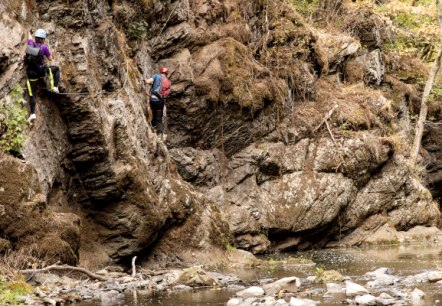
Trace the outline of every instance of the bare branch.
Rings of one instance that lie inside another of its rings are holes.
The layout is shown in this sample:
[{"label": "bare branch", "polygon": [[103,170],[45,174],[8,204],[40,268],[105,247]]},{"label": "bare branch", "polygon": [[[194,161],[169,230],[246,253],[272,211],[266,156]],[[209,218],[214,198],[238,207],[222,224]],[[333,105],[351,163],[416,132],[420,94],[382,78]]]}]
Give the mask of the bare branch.
[{"label": "bare branch", "polygon": [[26,274],[31,274],[41,272],[45,272],[53,270],[58,271],[67,271],[65,270],[79,272],[85,274],[91,278],[103,281],[107,281],[108,279],[104,277],[91,272],[83,268],[76,267],[68,265],[52,265],[47,267],[39,269],[30,269],[20,270],[21,273]]}]

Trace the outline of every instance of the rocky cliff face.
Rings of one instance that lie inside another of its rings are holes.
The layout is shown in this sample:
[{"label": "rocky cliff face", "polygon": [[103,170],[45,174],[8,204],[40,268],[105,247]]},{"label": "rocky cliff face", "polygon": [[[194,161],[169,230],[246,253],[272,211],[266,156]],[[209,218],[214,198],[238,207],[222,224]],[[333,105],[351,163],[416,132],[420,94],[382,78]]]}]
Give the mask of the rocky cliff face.
[{"label": "rocky cliff face", "polygon": [[[46,226],[34,233],[20,234],[20,229],[2,222],[0,236],[6,249],[27,246],[32,239],[46,252],[40,241],[50,241],[64,249],[51,255],[69,262],[95,266],[140,255],[149,260],[201,260],[195,253],[220,252],[233,236],[237,246],[255,253],[340,244],[358,244],[387,224],[396,230],[407,230],[417,225],[436,226],[440,218],[439,206],[406,163],[407,113],[403,108],[413,109],[421,88],[403,79],[404,62],[413,63],[408,74],[425,71],[420,61],[406,61],[383,52],[380,47],[390,35],[388,22],[370,12],[356,9],[349,4],[332,7],[335,16],[345,16],[342,26],[353,30],[335,29],[333,35],[323,27],[312,27],[291,2],[215,0],[139,1],[38,1],[34,5],[16,0],[9,0],[0,6],[1,22],[8,37],[1,55],[1,96],[7,96],[14,84],[23,81],[23,68],[20,60],[27,28],[37,26],[48,29],[50,45],[62,70],[62,85],[67,95],[41,94],[38,99],[38,120],[26,133],[25,164],[3,156],[0,161],[12,169],[0,175],[0,188],[15,195],[0,207],[9,220],[15,220],[18,209],[39,206],[20,217],[27,221],[31,216]],[[167,147],[151,130],[146,121],[146,97],[140,86],[141,76],[152,73],[160,66],[169,66],[174,92],[168,102],[167,119]],[[24,194],[16,194],[15,178],[19,178]],[[324,23],[329,17],[317,18]]]}]

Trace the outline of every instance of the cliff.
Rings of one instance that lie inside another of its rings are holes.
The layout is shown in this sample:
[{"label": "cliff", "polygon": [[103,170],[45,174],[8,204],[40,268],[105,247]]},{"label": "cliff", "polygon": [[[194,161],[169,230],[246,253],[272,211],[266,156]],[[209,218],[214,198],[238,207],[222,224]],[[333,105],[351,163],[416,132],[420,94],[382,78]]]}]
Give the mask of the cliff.
[{"label": "cliff", "polygon": [[[1,154],[0,252],[27,248],[37,256],[95,267],[114,262],[127,263],[135,254],[147,262],[206,262],[222,256],[224,247],[232,244],[255,253],[363,243],[384,230],[405,231],[419,225],[436,226],[440,223],[440,208],[427,187],[433,188],[435,198],[440,198],[440,114],[440,106],[434,102],[431,108],[432,124],[424,141],[423,158],[431,160],[427,179],[418,176],[426,170],[410,167],[407,162],[413,123],[427,71],[425,61],[431,61],[434,17],[423,5],[419,16],[429,16],[427,36],[421,35],[417,43],[414,28],[404,30],[388,12],[389,4],[379,5],[341,1],[178,0],[174,1],[145,0],[35,1],[6,0],[0,7],[3,44],[0,83],[0,96],[11,104],[13,87],[25,80],[22,56],[28,28],[42,27],[48,31],[48,42],[61,69],[63,95],[40,91],[36,123],[25,130],[24,161]],[[174,91],[167,104],[167,144],[160,140],[147,123],[147,99],[139,81],[164,66],[169,68]],[[401,41],[412,51],[398,48]],[[435,93],[432,97],[437,102],[441,98]]]}]

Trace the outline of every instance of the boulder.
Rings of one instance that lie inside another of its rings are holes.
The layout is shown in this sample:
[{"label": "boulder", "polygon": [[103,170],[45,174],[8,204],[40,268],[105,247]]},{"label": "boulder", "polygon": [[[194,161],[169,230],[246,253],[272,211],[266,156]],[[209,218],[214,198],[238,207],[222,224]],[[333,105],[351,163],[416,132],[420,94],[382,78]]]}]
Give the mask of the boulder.
[{"label": "boulder", "polygon": [[314,306],[320,302],[318,302],[313,300],[307,299],[303,299],[292,297],[291,296],[289,303],[290,306]]},{"label": "boulder", "polygon": [[189,286],[193,287],[198,286],[214,286],[219,285],[218,279],[211,274],[205,271],[201,267],[193,267],[186,269],[182,271],[178,278],[178,283]]},{"label": "boulder", "polygon": [[345,281],[346,290],[345,291],[346,295],[352,297],[350,296],[355,296],[359,295],[368,294],[369,292],[367,289],[360,285],[352,282],[350,281]]},{"label": "boulder", "polygon": [[245,299],[253,297],[259,297],[264,295],[265,294],[265,290],[264,292],[263,288],[256,286],[252,286],[236,293],[237,296]]},{"label": "boulder", "polygon": [[365,294],[363,295],[356,296],[355,301],[358,305],[377,305],[377,298],[370,294]]},{"label": "boulder", "polygon": [[267,295],[273,295],[281,291],[281,290],[285,292],[297,292],[297,289],[301,286],[301,282],[299,278],[295,277],[285,277],[274,282],[267,284],[263,285],[262,287]]}]

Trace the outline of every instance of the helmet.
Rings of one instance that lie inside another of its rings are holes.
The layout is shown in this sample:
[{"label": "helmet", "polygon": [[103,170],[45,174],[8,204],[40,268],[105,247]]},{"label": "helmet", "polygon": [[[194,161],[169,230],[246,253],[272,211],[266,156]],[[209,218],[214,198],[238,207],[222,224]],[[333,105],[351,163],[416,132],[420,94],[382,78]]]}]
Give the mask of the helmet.
[{"label": "helmet", "polygon": [[169,71],[168,68],[162,67],[164,68],[161,68],[159,72],[162,74],[168,75]]},{"label": "helmet", "polygon": [[46,37],[46,31],[42,29],[37,29],[34,35],[36,38],[40,38],[45,39]]}]

